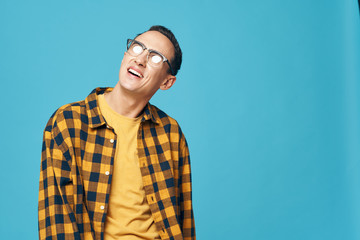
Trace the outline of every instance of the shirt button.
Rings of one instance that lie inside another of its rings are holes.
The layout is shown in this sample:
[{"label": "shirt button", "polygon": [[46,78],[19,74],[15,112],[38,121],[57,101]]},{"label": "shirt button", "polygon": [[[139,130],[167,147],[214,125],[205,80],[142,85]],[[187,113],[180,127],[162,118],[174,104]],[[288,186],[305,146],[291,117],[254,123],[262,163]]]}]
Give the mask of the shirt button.
[{"label": "shirt button", "polygon": [[101,205],[100,208],[102,210],[106,209],[105,208],[105,206]]},{"label": "shirt button", "polygon": [[110,173],[111,172],[107,171],[106,170],[105,175],[109,175]]},{"label": "shirt button", "polygon": [[114,143],[114,139],[110,139],[110,143]]}]

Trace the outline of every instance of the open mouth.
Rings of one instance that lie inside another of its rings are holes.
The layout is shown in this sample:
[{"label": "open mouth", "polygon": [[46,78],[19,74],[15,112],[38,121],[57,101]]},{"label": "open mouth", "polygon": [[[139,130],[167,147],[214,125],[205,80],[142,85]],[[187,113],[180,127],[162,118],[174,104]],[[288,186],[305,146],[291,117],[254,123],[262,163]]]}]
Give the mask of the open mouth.
[{"label": "open mouth", "polygon": [[129,68],[128,71],[131,75],[141,78],[143,78],[143,75],[135,70],[131,68]]}]

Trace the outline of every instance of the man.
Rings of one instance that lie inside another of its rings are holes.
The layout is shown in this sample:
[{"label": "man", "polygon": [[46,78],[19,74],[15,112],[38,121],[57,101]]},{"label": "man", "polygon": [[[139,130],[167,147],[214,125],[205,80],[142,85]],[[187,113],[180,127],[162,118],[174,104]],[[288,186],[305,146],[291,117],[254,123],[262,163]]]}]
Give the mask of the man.
[{"label": "man", "polygon": [[114,88],[96,88],[85,100],[61,106],[50,118],[44,132],[40,178],[38,218],[39,216],[39,239],[103,239],[107,240],[120,239],[195,239],[195,229],[192,205],[192,194],[189,152],[185,138],[177,122],[148,102],[158,89],[166,90],[172,87],[176,80],[176,75],[181,66],[182,54],[179,45],[171,31],[161,26],[153,26],[147,31],[128,41],[119,72],[119,80]]}]

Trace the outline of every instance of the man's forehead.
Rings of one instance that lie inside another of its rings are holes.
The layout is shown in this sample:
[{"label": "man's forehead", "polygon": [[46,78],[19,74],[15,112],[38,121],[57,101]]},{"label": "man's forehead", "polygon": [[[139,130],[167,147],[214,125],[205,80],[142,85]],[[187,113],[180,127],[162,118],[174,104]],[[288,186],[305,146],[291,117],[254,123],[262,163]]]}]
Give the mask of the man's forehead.
[{"label": "man's forehead", "polygon": [[147,48],[155,50],[160,52],[170,59],[173,57],[174,53],[174,48],[172,43],[166,36],[161,33],[157,31],[148,31],[136,37],[136,41],[137,40],[143,43]]}]

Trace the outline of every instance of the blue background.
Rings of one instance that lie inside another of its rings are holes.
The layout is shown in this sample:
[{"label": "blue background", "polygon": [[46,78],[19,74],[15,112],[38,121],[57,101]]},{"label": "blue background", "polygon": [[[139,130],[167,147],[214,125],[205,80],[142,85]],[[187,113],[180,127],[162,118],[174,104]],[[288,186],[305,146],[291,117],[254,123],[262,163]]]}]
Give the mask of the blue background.
[{"label": "blue background", "polygon": [[2,104],[1,119],[1,202],[0,235],[2,239],[37,239],[37,199],[42,133],[48,119],[55,109],[67,103],[84,99],[97,86],[114,86],[118,80],[118,72],[127,39],[155,24],[165,25],[175,32],[183,51],[183,64],[176,83],[169,91],[158,92],[151,102],[179,121],[190,145],[193,176],[193,196],[198,239],[293,240],[345,239],[350,240],[360,239],[360,31],[359,9],[356,0],[293,0],[192,1],[82,1],[24,1],[2,0],[0,4],[0,76],[2,88],[0,98]]}]

